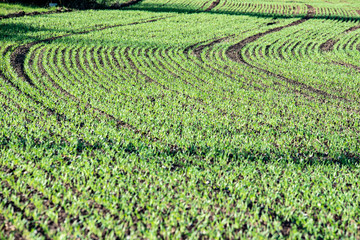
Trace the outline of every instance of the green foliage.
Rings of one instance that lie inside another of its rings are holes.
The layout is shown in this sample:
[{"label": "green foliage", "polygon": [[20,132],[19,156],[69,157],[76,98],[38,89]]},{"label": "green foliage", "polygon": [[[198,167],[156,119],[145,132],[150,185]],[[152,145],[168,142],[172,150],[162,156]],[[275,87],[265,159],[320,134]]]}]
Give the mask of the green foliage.
[{"label": "green foliage", "polygon": [[359,205],[359,91],[360,30],[356,4],[319,1],[298,1],[221,1],[217,6],[209,1],[145,0],[124,10],[92,10],[0,20],[0,238],[54,239],[175,238],[243,239],[254,238],[354,238],[358,237]]}]

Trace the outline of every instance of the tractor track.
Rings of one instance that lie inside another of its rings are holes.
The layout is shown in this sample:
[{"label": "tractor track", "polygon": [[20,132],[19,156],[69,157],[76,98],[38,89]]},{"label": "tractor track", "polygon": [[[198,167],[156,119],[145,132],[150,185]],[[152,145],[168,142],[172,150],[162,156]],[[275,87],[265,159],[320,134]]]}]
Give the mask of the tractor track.
[{"label": "tractor track", "polygon": [[221,0],[216,0],[212,2],[211,5],[204,11],[206,12],[210,11],[214,8],[219,5],[220,1]]},{"label": "tractor track", "polygon": [[[24,67],[26,57],[32,47],[38,44],[43,43],[48,43],[58,39],[70,36],[86,34],[91,32],[104,30],[117,27],[149,23],[161,20],[167,17],[158,18],[126,24],[120,24],[109,26],[102,27],[97,29],[94,29],[83,31],[76,33],[71,33],[32,42],[18,47],[11,53],[10,58],[10,64],[18,76],[26,81],[31,86],[40,91],[27,74]],[[0,72],[0,77],[4,78],[5,80],[18,90],[34,101],[34,102],[43,106],[53,115],[55,114],[59,120],[63,120],[67,118],[58,113],[53,109],[46,107],[43,103],[29,95],[28,93],[22,92],[20,88],[14,84],[11,80],[7,78]],[[107,113],[100,109],[92,107],[87,103],[87,107],[91,108],[110,119],[116,122],[118,127],[124,127],[130,129],[136,133],[140,133],[145,134],[131,125],[115,118],[115,117]],[[154,141],[158,141],[157,138],[150,137]],[[145,136],[149,137],[149,134],[148,132]],[[76,99],[76,97],[74,96],[70,98]],[[72,94],[68,93],[66,94],[70,96]],[[62,92],[67,90],[62,89]]]},{"label": "tractor track", "polygon": [[307,4],[308,12],[305,18],[296,21],[291,23],[284,26],[274,28],[261,33],[256,34],[252,36],[248,37],[236,44],[229,47],[226,51],[226,55],[233,61],[238,62],[250,67],[258,70],[265,73],[270,76],[280,79],[292,85],[301,87],[303,89],[321,96],[332,99],[339,100],[346,102],[352,102],[351,100],[331,94],[321,90],[315,88],[306,84],[283,76],[279,74],[274,73],[260,67],[254,65],[245,60],[245,59],[241,53],[242,49],[247,45],[257,40],[262,37],[272,33],[278,32],[286,28],[299,25],[307,21],[312,18],[315,13],[315,9],[311,6]]}]

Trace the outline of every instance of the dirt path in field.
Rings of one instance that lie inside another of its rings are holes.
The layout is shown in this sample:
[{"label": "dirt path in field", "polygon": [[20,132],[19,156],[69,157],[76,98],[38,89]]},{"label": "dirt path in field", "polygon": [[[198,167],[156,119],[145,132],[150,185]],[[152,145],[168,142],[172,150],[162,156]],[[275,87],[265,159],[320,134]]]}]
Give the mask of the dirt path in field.
[{"label": "dirt path in field", "polygon": [[[55,37],[53,37],[33,42],[18,47],[10,54],[10,64],[15,71],[18,76],[30,84],[29,85],[33,87],[41,92],[41,91],[33,82],[30,77],[26,74],[24,66],[25,62],[25,59],[31,48],[37,44],[44,43],[48,43],[57,39],[75,35],[79,35],[111,28],[148,23],[157,21],[167,18],[165,17],[147,20],[140,22],[135,22],[127,24],[121,24],[109,26],[83,31],[76,33],[71,33]],[[136,133],[142,133],[143,136],[149,138],[153,141],[158,141],[158,139],[150,136],[150,133],[144,133],[128,123],[124,122],[109,114],[100,109],[96,108],[92,106],[88,103],[85,103],[87,107],[112,120],[116,122],[116,126],[130,129]],[[5,77],[5,75],[0,72],[0,77],[17,89],[21,93],[25,95],[36,103],[44,106],[47,111],[51,114],[56,115],[59,121],[67,119],[66,117],[56,112],[56,110],[47,107],[43,103],[31,96],[27,93],[23,92],[9,79]],[[66,92],[66,95],[71,97],[72,99],[76,99],[80,104],[80,100],[53,82],[55,88],[57,88],[62,92]]]},{"label": "dirt path in field", "polygon": [[74,10],[70,9],[61,8],[53,11],[40,12],[34,11],[35,12],[26,13],[23,11],[2,16],[0,16],[0,20],[5,19],[21,17],[28,16],[45,15],[47,15],[57,13],[71,12]]},{"label": "dirt path in field", "polygon": [[284,26],[274,28],[261,33],[256,34],[252,36],[248,37],[236,44],[229,47],[226,51],[226,55],[232,60],[243,64],[252,68],[256,69],[269,75],[275,77],[295,86],[299,86],[304,89],[308,91],[324,97],[340,100],[347,102],[352,102],[345,98],[337,96],[315,88],[304,83],[296,81],[297,80],[290,79],[279,74],[274,73],[260,67],[256,66],[245,60],[241,52],[244,47],[250,43],[254,42],[260,38],[269,34],[277,32],[289,27],[296,26],[301,24],[307,21],[313,17],[315,13],[315,9],[310,5],[306,5],[308,10],[306,17],[302,19],[296,21]]},{"label": "dirt path in field", "polygon": [[210,11],[217,6],[220,2],[220,0],[216,0],[213,2],[212,3],[205,11]]},{"label": "dirt path in field", "polygon": [[[333,50],[334,49],[334,45],[341,39],[329,39],[324,43],[320,45],[320,50],[324,52],[328,52]],[[357,30],[360,29],[360,25],[359,25],[352,27],[348,29],[341,33],[343,34],[347,34]]]}]

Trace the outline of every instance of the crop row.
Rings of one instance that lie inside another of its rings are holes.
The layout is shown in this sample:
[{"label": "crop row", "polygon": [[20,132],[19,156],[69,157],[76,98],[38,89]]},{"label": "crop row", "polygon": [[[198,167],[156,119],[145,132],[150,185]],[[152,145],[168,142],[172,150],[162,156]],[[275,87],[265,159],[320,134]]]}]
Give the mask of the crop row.
[{"label": "crop row", "polygon": [[[185,14],[144,11],[138,9],[150,7],[147,0],[126,11],[71,12],[72,22],[68,21],[70,13],[6,20],[0,51],[0,117],[0,189],[2,201],[0,207],[0,229],[12,226],[6,237],[55,238],[144,238],[233,238],[298,236],[300,230],[305,237],[351,237],[358,234],[357,223],[351,219],[359,219],[358,168],[346,166],[359,160],[359,144],[358,73],[350,64],[356,66],[358,39],[356,21],[313,19],[313,8],[307,6],[303,19],[255,17],[244,14],[229,15],[202,13]],[[184,2],[179,5],[192,4],[207,10],[214,3]],[[326,52],[322,46],[333,39],[334,44]],[[87,26],[88,18],[94,16],[91,26]],[[210,12],[218,11],[219,3]],[[171,2],[157,1],[172,6]]]}]

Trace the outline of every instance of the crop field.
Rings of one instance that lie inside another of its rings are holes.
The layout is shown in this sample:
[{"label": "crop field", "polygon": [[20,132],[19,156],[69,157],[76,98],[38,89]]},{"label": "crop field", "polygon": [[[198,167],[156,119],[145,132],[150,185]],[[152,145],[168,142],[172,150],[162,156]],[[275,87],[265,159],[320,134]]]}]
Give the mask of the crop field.
[{"label": "crop field", "polygon": [[0,19],[0,239],[263,239],[358,239],[360,235],[360,167],[360,3],[356,0],[245,0],[143,0],[118,10],[91,10],[63,12]]}]

